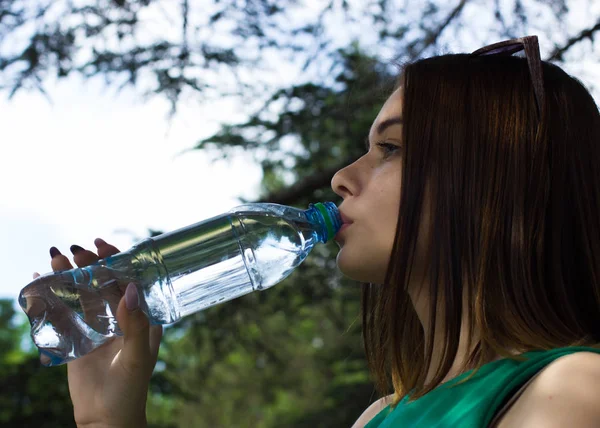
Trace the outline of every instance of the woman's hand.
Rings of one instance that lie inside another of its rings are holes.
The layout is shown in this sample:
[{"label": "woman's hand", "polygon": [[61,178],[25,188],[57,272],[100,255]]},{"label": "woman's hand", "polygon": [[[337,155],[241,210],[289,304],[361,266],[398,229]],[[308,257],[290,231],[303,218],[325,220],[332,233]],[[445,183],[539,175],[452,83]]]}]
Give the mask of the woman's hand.
[{"label": "woman's hand", "polygon": [[[162,334],[162,326],[150,326],[146,315],[134,306],[137,302],[137,293],[131,284],[129,291],[120,300],[116,315],[117,321],[123,333],[123,337],[116,337],[90,353],[68,363],[68,381],[71,399],[73,403],[75,421],[79,427],[142,427],[146,425],[146,401],[150,378],[156,363]],[[119,252],[117,248],[100,239],[96,239],[97,254],[85,249],[75,250],[73,260],[78,267],[83,267]],[[53,249],[51,264],[53,271],[67,270],[74,268],[68,258]],[[34,278],[40,275],[35,273]]]}]

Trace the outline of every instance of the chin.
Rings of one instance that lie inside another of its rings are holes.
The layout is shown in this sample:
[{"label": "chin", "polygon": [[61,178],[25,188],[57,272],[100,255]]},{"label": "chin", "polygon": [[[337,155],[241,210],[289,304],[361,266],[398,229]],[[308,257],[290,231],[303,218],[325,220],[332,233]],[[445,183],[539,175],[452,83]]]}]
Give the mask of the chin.
[{"label": "chin", "polygon": [[373,268],[379,265],[371,260],[365,259],[365,257],[352,257],[348,254],[344,254],[343,248],[338,254],[336,260],[337,265],[342,274],[352,280],[365,283],[371,283],[382,284],[385,278],[386,266],[382,266],[378,268]]}]

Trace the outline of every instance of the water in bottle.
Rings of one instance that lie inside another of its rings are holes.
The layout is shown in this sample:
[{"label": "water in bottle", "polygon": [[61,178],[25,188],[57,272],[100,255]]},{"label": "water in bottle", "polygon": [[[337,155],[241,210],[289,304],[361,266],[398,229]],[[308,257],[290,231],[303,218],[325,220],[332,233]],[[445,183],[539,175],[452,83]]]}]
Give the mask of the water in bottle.
[{"label": "water in bottle", "polygon": [[306,257],[317,242],[325,243],[335,235],[341,226],[341,219],[335,203],[314,203],[306,210],[276,204],[260,203],[242,205],[226,213],[180,229],[141,241],[128,250],[100,260],[89,266],[41,275],[26,286],[19,295],[19,303],[30,319],[32,339],[40,351],[44,365],[51,366],[62,364],[89,353],[115,336],[122,335],[115,317],[117,307],[129,281],[136,284],[141,308],[148,316],[151,324],[170,324],[185,316],[254,291],[267,289],[286,278]]}]

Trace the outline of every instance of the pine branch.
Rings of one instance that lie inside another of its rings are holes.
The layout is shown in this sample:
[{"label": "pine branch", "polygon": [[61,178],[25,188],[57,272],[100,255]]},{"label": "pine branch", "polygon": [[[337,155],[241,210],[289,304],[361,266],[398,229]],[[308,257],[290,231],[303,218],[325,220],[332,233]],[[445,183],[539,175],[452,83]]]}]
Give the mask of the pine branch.
[{"label": "pine branch", "polygon": [[354,160],[347,161],[346,160],[327,169],[309,176],[287,188],[273,193],[257,201],[258,202],[262,202],[275,203],[285,205],[289,205],[304,197],[309,195],[316,190],[330,185],[332,178],[336,172],[354,161]]}]

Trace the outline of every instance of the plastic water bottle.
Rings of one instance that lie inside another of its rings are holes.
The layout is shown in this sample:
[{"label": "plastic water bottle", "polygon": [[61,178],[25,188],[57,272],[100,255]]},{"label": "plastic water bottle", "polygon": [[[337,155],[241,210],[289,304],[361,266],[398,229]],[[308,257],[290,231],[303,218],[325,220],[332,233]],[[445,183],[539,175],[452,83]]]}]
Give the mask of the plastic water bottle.
[{"label": "plastic water bottle", "polygon": [[112,337],[122,335],[115,317],[117,307],[129,281],[136,284],[141,308],[147,315],[151,324],[170,324],[185,316],[254,291],[267,289],[286,278],[306,257],[316,243],[325,243],[335,235],[341,226],[341,219],[335,203],[312,203],[307,210],[269,203],[253,203],[239,206],[226,213],[180,229],[141,241],[128,250],[100,260],[89,266],[46,274],[35,279],[22,290],[19,296],[19,304],[28,316],[31,326],[31,337],[41,353],[48,357],[47,366],[60,365],[84,355],[100,346]]}]

